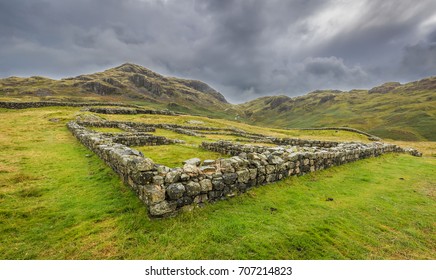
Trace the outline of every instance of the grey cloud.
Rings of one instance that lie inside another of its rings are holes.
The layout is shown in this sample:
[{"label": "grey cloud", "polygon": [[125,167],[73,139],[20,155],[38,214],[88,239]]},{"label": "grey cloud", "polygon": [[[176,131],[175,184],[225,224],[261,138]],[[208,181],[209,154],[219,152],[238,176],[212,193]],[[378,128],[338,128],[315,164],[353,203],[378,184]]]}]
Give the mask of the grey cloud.
[{"label": "grey cloud", "polygon": [[404,50],[404,55],[402,61],[401,67],[399,72],[403,75],[407,77],[413,77],[416,79],[428,75],[428,73],[436,74],[436,43],[434,42],[429,43],[425,42],[421,42],[415,45],[407,46]]},{"label": "grey cloud", "polygon": [[435,74],[435,33],[430,20],[436,7],[436,1],[425,0],[414,3],[406,0],[366,1],[338,1],[304,0],[286,1],[275,0],[217,1],[110,0],[76,1],[35,0],[0,1],[0,76],[41,74],[57,78],[99,71],[128,61],[142,65],[162,74],[202,80],[210,84],[220,91],[232,102],[239,102],[265,95],[278,94],[299,95],[315,89],[330,88],[347,89],[373,86],[385,80],[411,80]]}]

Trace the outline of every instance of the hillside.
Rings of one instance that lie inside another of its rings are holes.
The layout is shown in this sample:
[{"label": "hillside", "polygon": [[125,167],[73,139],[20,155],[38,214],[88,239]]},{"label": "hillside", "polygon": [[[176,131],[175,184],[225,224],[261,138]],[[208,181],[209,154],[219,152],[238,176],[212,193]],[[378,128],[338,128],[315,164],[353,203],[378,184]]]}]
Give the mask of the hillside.
[{"label": "hillside", "polygon": [[57,80],[36,76],[26,78],[12,77],[0,80],[0,97],[9,98],[53,100],[88,101],[115,101],[132,102],[141,105],[150,105],[154,107],[165,108],[176,111],[205,112],[212,114],[216,111],[223,111],[230,107],[223,95],[201,81],[183,79],[163,76],[139,65],[126,63],[102,72]]},{"label": "hillside", "polygon": [[356,128],[384,138],[407,140],[427,140],[436,141],[436,76],[418,81],[405,84],[390,82],[369,90],[352,90],[348,92],[333,90],[315,91],[306,95],[293,98],[281,96],[262,97],[238,106],[242,113],[243,119],[249,123],[286,128],[309,128],[339,126]]}]

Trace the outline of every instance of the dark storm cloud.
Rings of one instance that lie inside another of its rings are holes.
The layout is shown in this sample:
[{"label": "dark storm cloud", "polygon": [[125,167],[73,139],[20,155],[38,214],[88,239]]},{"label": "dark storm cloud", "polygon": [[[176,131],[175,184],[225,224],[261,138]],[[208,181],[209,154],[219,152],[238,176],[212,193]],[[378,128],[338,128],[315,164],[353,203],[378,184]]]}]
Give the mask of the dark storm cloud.
[{"label": "dark storm cloud", "polygon": [[436,1],[387,0],[383,1],[323,1],[319,0],[271,1],[230,1],[198,1],[96,0],[90,1],[22,0],[12,1],[0,0],[0,76],[19,75],[44,75],[58,78],[103,70],[127,61],[139,64],[163,74],[202,80],[217,88],[231,101],[238,102],[265,95],[279,94],[296,95],[323,88],[344,89],[370,87],[387,80],[407,81],[435,74]]}]

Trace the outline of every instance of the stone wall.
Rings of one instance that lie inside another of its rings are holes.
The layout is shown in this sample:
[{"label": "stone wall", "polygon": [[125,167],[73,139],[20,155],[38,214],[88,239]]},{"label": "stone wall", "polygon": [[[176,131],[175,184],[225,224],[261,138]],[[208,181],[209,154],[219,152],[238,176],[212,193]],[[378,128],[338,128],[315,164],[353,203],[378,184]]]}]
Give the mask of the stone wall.
[{"label": "stone wall", "polygon": [[319,128],[301,128],[298,130],[339,130],[353,132],[367,136],[369,140],[376,141],[380,141],[381,139],[381,138],[363,131],[354,128],[346,127],[323,127]]},{"label": "stone wall", "polygon": [[0,101],[0,108],[17,109],[35,108],[46,107],[62,106],[71,107],[75,107],[98,106],[114,106],[135,107],[139,106],[119,103],[114,103],[92,102],[66,102],[48,101],[26,102],[10,102]]},{"label": "stone wall", "polygon": [[145,124],[132,122],[126,122],[106,121],[79,121],[78,124],[82,126],[91,127],[97,127],[114,128],[118,128],[127,132],[155,132],[155,127],[152,125]]},{"label": "stone wall", "polygon": [[126,133],[122,134],[120,133],[116,134],[108,133],[103,133],[103,136],[108,137],[114,142],[128,146],[147,146],[166,145],[180,143],[184,143],[184,141],[175,139],[169,139],[165,137],[161,136],[157,136],[149,134],[138,132],[140,133]]},{"label": "stone wall", "polygon": [[151,110],[147,109],[121,108],[107,108],[94,107],[87,109],[90,111],[95,113],[106,114],[148,114],[169,115],[179,115],[176,113],[171,111],[163,110]]},{"label": "stone wall", "polygon": [[68,127],[79,140],[102,159],[132,188],[147,207],[151,217],[162,217],[174,215],[180,211],[190,209],[196,205],[211,201],[225,199],[246,191],[253,187],[283,179],[289,176],[299,175],[358,160],[391,152],[410,152],[395,145],[380,143],[339,143],[332,147],[308,147],[292,146],[260,147],[249,145],[240,145],[222,141],[211,143],[203,143],[202,147],[206,149],[232,155],[239,152],[238,156],[223,159],[207,160],[192,159],[185,161],[183,167],[171,168],[157,164],[139,152],[126,146],[115,142],[112,138],[88,129],[75,122],[69,122]]}]

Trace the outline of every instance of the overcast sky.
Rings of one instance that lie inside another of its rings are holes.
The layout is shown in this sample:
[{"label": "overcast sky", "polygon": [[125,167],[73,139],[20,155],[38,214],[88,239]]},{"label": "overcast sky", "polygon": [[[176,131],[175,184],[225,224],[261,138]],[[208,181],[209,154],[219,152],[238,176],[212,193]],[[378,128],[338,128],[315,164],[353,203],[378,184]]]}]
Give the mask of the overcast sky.
[{"label": "overcast sky", "polygon": [[436,0],[381,0],[351,1],[341,0],[250,1],[239,0],[193,1],[149,0],[0,0],[0,77],[40,75],[55,78],[61,78],[99,71],[127,62],[139,64],[164,75],[196,79],[206,82],[222,93],[233,104],[262,96],[282,94],[290,96],[301,95],[317,89],[338,89],[369,88],[386,81],[408,82],[436,74]]}]

